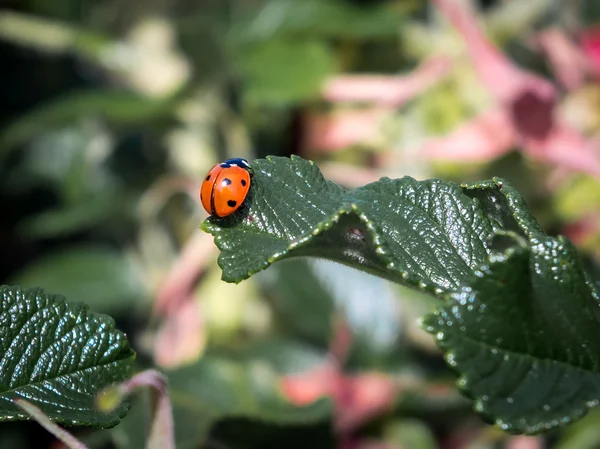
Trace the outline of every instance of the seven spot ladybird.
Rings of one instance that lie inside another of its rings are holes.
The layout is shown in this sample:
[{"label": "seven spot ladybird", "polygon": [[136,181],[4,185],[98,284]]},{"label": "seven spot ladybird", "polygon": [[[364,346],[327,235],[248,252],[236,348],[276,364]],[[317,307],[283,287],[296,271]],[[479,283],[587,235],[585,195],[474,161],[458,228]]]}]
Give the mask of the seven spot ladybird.
[{"label": "seven spot ladybird", "polygon": [[249,171],[250,165],[245,159],[239,158],[233,158],[216,165],[209,171],[202,184],[200,194],[202,205],[209,214],[218,218],[222,218],[230,215],[240,208],[244,201],[248,193],[250,186],[250,175]]}]

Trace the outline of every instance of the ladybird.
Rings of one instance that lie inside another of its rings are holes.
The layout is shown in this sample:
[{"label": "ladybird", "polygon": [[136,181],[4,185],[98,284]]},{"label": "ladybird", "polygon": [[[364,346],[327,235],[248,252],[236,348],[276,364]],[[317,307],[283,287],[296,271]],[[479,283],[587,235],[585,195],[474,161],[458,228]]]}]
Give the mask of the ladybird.
[{"label": "ladybird", "polygon": [[250,166],[247,160],[240,158],[233,158],[216,165],[209,171],[202,184],[200,192],[200,197],[202,205],[209,214],[218,218],[222,218],[232,214],[241,207],[250,189]]}]

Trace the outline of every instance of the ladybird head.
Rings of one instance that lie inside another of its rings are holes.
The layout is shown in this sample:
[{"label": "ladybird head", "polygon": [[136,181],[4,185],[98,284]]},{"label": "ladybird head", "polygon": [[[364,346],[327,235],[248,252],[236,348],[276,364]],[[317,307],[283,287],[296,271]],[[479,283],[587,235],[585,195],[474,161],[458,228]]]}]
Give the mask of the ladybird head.
[{"label": "ladybird head", "polygon": [[241,168],[248,169],[250,169],[250,165],[248,161],[246,159],[242,158],[232,158],[227,160],[220,164],[221,167],[226,168],[227,168],[231,166],[237,166]]}]

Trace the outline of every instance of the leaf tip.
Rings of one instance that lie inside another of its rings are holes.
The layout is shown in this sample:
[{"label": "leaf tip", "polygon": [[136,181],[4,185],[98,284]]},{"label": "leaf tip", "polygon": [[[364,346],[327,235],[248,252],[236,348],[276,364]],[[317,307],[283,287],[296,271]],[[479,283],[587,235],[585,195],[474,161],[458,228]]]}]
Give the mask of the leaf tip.
[{"label": "leaf tip", "polygon": [[506,182],[503,178],[499,177],[494,177],[492,178],[494,182],[498,187],[500,189],[502,189],[504,186]]}]

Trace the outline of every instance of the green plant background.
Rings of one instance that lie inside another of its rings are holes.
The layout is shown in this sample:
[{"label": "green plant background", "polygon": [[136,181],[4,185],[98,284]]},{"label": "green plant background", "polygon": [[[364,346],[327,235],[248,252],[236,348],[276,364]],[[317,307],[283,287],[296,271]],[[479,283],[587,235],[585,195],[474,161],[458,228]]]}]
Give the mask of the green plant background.
[{"label": "green plant background", "polygon": [[[198,183],[213,164],[228,157],[300,156],[316,161],[327,177],[348,190],[382,177],[439,178],[460,183],[500,176],[517,188],[546,232],[553,235],[592,226],[576,243],[591,274],[600,271],[599,180],[584,174],[557,175],[552,165],[532,160],[518,150],[479,161],[432,161],[411,155],[408,144],[455,129],[489,106],[489,97],[476,82],[468,58],[461,59],[452,75],[405,104],[385,109],[385,121],[374,126],[365,115],[356,123],[377,131],[364,141],[331,149],[306,145],[311,120],[323,116],[349,118],[365,106],[324,101],[320,88],[333,76],[345,74],[399,75],[408,73],[441,48],[453,55],[462,47],[454,32],[437,17],[426,0],[210,0],[199,2],[180,0],[31,0],[0,3],[0,201],[0,273],[2,283],[42,288],[88,304],[91,310],[112,316],[136,352],[135,370],[156,366],[155,356],[165,316],[155,312],[162,286],[193,240],[204,233],[198,227],[207,218],[198,201]],[[473,410],[473,404],[455,392],[456,374],[446,365],[433,337],[419,326],[417,319],[441,306],[435,298],[338,264],[299,258],[279,263],[235,286],[220,279],[237,280],[245,275],[221,270],[207,244],[187,299],[197,304],[201,324],[193,335],[198,346],[186,363],[167,371],[174,408],[178,448],[220,447],[233,448],[494,448],[515,443],[508,434],[487,425]],[[407,385],[395,393],[390,407],[359,422],[343,435],[332,431],[333,398],[328,396],[308,405],[294,406],[281,395],[280,382],[285,376],[324,365],[339,322],[348,323],[354,341],[340,372],[349,377],[376,373]],[[576,12],[568,3],[537,0],[524,10],[502,15],[503,1],[480,2],[486,28],[503,53],[522,66],[552,78],[547,63],[527,42],[534,31],[563,25],[567,14],[577,14],[581,28],[600,20],[597,2],[584,0]],[[134,396],[131,411],[120,425],[110,430],[74,429],[74,433],[93,448],[143,448],[146,396]],[[594,410],[575,424],[539,437],[546,448],[591,448],[600,446],[600,415]],[[55,448],[53,439],[31,423],[1,423],[0,448]],[[322,207],[335,212],[343,189],[332,185]],[[397,274],[383,273],[387,279],[398,280]],[[440,320],[429,331],[448,324]],[[593,79],[587,88],[598,89]]]}]

